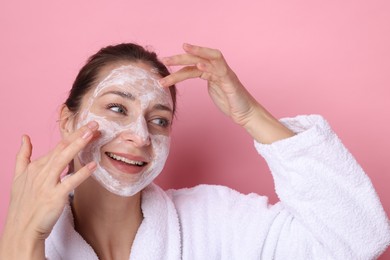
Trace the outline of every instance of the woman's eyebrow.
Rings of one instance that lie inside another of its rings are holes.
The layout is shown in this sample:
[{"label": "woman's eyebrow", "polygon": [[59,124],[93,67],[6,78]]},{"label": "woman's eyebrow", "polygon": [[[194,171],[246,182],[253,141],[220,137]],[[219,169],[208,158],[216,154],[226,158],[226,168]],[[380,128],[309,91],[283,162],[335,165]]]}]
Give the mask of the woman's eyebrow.
[{"label": "woman's eyebrow", "polygon": [[[100,96],[102,96],[109,94],[114,94],[133,101],[136,99],[130,92],[122,91],[109,91],[104,93]],[[173,111],[171,107],[163,104],[157,104],[153,106],[153,109],[158,110],[169,111],[167,112],[173,113]]]},{"label": "woman's eyebrow", "polygon": [[133,101],[135,100],[135,98],[131,93],[124,91],[108,91],[101,95],[102,96],[109,94],[113,94],[118,95],[124,98],[129,99]]},{"label": "woman's eyebrow", "polygon": [[173,110],[168,106],[161,104],[157,104],[153,106],[153,109],[158,110],[169,111],[167,112],[173,113]]}]

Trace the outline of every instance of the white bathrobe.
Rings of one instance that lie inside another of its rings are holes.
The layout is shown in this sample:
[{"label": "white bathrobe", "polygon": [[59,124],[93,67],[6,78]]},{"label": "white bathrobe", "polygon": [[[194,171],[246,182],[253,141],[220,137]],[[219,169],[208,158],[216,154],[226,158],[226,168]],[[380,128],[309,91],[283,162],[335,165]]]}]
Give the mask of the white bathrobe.
[{"label": "white bathrobe", "polygon": [[[280,200],[276,205],[269,205],[266,197],[255,194],[244,195],[227,187],[210,185],[200,185],[193,188],[164,191],[153,183],[145,188],[142,195],[142,210],[144,217],[131,249],[130,259],[142,260],[155,259],[236,259],[241,260],[262,259],[374,259],[390,244],[390,232],[389,221],[369,179],[355,160],[332,131],[326,121],[321,116],[301,116],[281,121],[298,135],[266,146],[255,142],[255,147],[268,163],[275,181],[275,188]],[[83,260],[98,259],[90,245],[75,231],[71,209],[68,204],[46,242],[46,255],[48,259]]]}]

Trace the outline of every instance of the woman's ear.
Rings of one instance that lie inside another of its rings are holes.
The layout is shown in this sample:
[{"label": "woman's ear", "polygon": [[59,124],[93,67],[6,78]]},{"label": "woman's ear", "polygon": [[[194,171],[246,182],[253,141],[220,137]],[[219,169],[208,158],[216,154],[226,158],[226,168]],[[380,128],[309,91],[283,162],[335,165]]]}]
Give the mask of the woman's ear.
[{"label": "woman's ear", "polygon": [[61,109],[59,115],[59,124],[61,135],[63,138],[68,136],[73,133],[74,129],[74,126],[75,114],[69,110],[69,109],[64,103],[61,107]]}]

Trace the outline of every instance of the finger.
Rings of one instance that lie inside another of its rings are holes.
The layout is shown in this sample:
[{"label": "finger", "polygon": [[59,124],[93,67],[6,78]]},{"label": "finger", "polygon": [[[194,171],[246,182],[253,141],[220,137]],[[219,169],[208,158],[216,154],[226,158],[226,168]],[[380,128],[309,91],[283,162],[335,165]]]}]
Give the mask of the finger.
[{"label": "finger", "polygon": [[[46,164],[50,161],[53,156],[54,150],[55,150],[54,148],[52,152],[45,155],[39,158],[32,162],[35,164],[42,166]],[[101,132],[97,130],[95,131],[93,131],[93,135],[90,141],[91,142],[96,140],[100,138],[101,136]]]},{"label": "finger", "polygon": [[197,63],[197,67],[201,70],[205,72],[214,74],[219,76],[223,76],[227,74],[230,69],[227,63],[222,54],[219,50],[187,44],[184,44],[183,47],[186,52],[190,54],[198,56],[204,60],[206,60],[209,62],[203,62],[201,61]]},{"label": "finger", "polygon": [[162,79],[159,80],[160,84],[164,87],[168,87],[183,81],[187,79],[200,77],[202,75],[202,71],[200,71],[197,67],[193,66],[187,66],[167,76]]},{"label": "finger", "polygon": [[32,149],[32,145],[29,136],[23,134],[22,139],[22,144],[20,149],[18,153],[17,152],[15,171],[15,177],[13,178],[16,178],[25,171],[26,167],[28,166],[31,161]]},{"label": "finger", "polygon": [[[214,66],[209,63],[197,63],[196,66],[198,69],[199,70],[203,72],[203,74],[213,75],[215,76],[213,78],[221,77],[225,76],[228,72],[229,71],[227,66],[220,66],[219,68]],[[205,79],[204,75],[202,75],[202,78]],[[206,79],[208,80],[209,80],[210,77]]]},{"label": "finger", "polygon": [[54,150],[49,162],[46,164],[49,172],[56,173],[49,176],[45,176],[48,181],[58,182],[59,177],[62,172],[68,165],[71,160],[74,159],[77,154],[94,138],[94,133],[98,130],[98,125],[95,121],[91,121],[76,131],[66,139],[62,140],[57,146]]},{"label": "finger", "polygon": [[90,162],[75,173],[70,176],[66,178],[59,184],[63,193],[65,195],[69,193],[79,186],[82,182],[83,182],[96,170],[97,164],[94,162]]},{"label": "finger", "polygon": [[222,54],[220,50],[210,48],[193,45],[187,43],[183,43],[183,48],[185,52],[204,59],[209,60],[222,60],[224,59]]},{"label": "finger", "polygon": [[176,55],[162,58],[161,61],[167,66],[177,66],[194,65],[198,63],[205,63],[208,61],[200,57],[189,54],[179,54],[181,55]]}]

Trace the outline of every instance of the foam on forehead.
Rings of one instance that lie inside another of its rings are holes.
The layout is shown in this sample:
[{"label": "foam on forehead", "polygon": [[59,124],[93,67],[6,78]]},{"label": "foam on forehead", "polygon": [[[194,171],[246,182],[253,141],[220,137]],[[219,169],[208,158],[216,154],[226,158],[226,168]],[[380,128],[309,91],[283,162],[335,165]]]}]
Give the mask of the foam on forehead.
[{"label": "foam on forehead", "polygon": [[143,69],[137,66],[131,65],[124,65],[112,70],[109,75],[98,84],[90,100],[88,110],[89,110],[93,102],[94,98],[98,97],[103,91],[109,91],[110,89],[123,91],[124,93],[128,93],[136,99],[140,101],[142,109],[149,105],[150,102],[154,101],[172,107],[172,99],[170,95],[169,90],[162,87],[158,80],[159,75],[152,69],[149,71]]}]

